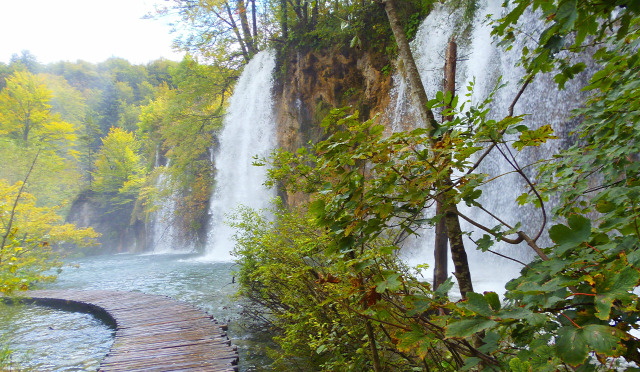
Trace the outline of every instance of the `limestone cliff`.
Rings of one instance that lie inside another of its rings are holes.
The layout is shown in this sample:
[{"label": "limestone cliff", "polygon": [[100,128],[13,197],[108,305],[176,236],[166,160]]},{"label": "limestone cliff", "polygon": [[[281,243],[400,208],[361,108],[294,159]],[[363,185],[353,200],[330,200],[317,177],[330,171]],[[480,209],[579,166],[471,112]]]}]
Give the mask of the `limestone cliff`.
[{"label": "limestone cliff", "polygon": [[91,227],[101,235],[98,240],[100,245],[95,252],[103,253],[140,252],[148,250],[148,225],[137,219],[130,224],[133,205],[114,206],[105,201],[101,201],[89,190],[79,195],[73,203],[68,214],[67,221],[81,227]]},{"label": "limestone cliff", "polygon": [[[280,75],[275,90],[275,115],[278,125],[277,139],[279,147],[291,151],[322,139],[325,133],[320,126],[321,121],[333,108],[349,106],[358,111],[363,121],[383,112],[388,105],[390,97],[389,92],[392,85],[391,76],[382,72],[389,62],[385,55],[377,55],[352,48],[346,48],[328,50],[297,52],[279,56],[279,67]],[[306,199],[301,195],[281,195],[286,203],[295,204]],[[382,114],[378,119],[384,124],[385,118]]]}]

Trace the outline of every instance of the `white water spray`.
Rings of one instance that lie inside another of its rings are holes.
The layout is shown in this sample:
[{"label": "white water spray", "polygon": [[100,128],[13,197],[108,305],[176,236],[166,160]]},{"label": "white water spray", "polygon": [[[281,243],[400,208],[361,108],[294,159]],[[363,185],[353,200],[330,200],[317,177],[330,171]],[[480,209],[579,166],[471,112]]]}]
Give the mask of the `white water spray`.
[{"label": "white water spray", "polygon": [[215,155],[216,179],[210,208],[211,222],[204,260],[227,261],[233,260],[230,252],[233,247],[232,237],[235,231],[224,222],[227,214],[232,213],[240,204],[256,210],[265,209],[275,195],[275,191],[266,189],[263,184],[266,180],[266,168],[252,165],[254,156],[265,157],[276,147],[276,124],[273,116],[272,77],[275,66],[275,57],[272,51],[264,51],[257,54],[245,67],[235,87],[224,122],[224,127],[219,138],[220,146]]}]

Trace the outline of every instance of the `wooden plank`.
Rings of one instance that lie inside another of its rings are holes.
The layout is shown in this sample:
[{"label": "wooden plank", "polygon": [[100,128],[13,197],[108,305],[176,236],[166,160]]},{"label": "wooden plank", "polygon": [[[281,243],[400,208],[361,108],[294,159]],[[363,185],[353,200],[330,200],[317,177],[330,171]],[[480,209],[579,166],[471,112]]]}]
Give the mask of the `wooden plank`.
[{"label": "wooden plank", "polygon": [[237,371],[238,357],[237,348],[231,345],[226,333],[226,325],[220,325],[208,314],[188,304],[176,301],[166,296],[151,295],[137,292],[123,292],[102,290],[90,291],[55,290],[27,291],[26,296],[34,301],[51,305],[56,301],[65,302],[66,306],[81,306],[82,310],[98,308],[109,316],[116,326],[116,333],[113,345],[98,370],[108,372],[131,371],[211,371],[218,372]]}]

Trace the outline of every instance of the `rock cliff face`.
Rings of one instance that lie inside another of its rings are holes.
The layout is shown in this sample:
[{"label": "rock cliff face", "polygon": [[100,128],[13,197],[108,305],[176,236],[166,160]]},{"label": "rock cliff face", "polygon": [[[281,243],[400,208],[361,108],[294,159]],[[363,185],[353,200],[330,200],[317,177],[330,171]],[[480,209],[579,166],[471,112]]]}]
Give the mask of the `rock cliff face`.
[{"label": "rock cliff face", "polygon": [[[278,125],[277,139],[279,147],[291,151],[322,139],[325,131],[320,126],[322,119],[334,108],[349,106],[360,113],[361,120],[366,120],[384,111],[389,102],[389,92],[392,85],[391,76],[382,72],[384,67],[390,62],[385,56],[376,56],[351,48],[329,50],[299,52],[279,57],[279,78],[275,90],[275,115]],[[287,204],[296,204],[306,199],[303,195],[280,194]],[[382,114],[379,119],[384,125],[385,118]]]},{"label": "rock cliff face", "polygon": [[149,227],[144,222],[137,220],[131,223],[132,206],[112,206],[108,203],[102,202],[97,200],[92,193],[87,191],[83,193],[73,202],[68,215],[68,222],[73,223],[77,226],[82,227],[91,227],[102,235],[98,240],[101,244],[97,250],[101,253],[112,253],[129,252],[133,253],[142,252],[149,248],[149,243],[147,238]]}]

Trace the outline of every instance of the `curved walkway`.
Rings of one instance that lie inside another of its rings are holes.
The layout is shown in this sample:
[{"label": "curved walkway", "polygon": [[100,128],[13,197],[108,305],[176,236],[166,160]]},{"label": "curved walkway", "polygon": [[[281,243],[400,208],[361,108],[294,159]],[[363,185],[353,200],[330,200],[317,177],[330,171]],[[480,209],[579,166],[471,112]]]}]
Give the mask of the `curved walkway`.
[{"label": "curved walkway", "polygon": [[125,292],[100,290],[90,291],[60,290],[25,291],[24,296],[36,303],[92,313],[115,326],[116,330],[114,343],[97,371],[238,371],[238,354],[225,333],[226,326],[220,325],[206,313],[188,304],[167,297],[136,292]]}]

